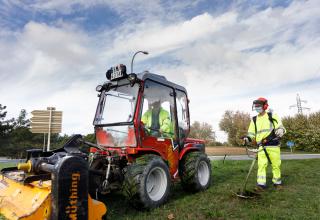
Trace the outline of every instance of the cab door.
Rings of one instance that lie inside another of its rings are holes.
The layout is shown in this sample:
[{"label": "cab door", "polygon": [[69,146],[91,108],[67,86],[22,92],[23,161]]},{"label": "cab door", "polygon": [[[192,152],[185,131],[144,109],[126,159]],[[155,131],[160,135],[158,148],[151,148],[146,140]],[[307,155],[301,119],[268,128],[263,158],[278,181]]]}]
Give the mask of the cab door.
[{"label": "cab door", "polygon": [[151,80],[146,80],[145,83],[144,90],[143,103],[140,121],[144,128],[144,134],[141,138],[141,144],[143,148],[150,148],[155,151],[159,152],[164,160],[166,160],[169,166],[170,173],[173,178],[177,176],[178,172],[179,150],[179,146],[176,141],[177,139],[176,125],[175,108],[174,89],[170,87]]},{"label": "cab door", "polygon": [[178,124],[178,138],[179,140],[177,141],[179,144],[181,150],[184,146],[185,139],[187,138],[190,130],[190,122],[189,118],[188,101],[187,96],[185,92],[180,90],[176,90],[176,104]]}]

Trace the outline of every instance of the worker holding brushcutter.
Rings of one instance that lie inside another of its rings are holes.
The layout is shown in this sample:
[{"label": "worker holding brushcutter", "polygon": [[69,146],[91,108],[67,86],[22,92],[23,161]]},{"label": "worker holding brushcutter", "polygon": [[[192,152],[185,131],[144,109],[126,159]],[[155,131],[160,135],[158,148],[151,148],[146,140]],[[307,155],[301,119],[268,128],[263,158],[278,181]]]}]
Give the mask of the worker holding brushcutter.
[{"label": "worker holding brushcutter", "polygon": [[280,117],[275,114],[267,111],[268,107],[268,103],[267,99],[263,98],[259,98],[253,101],[252,110],[254,110],[259,114],[253,117],[249,126],[248,135],[244,139],[245,142],[253,142],[260,145],[258,155],[258,163],[257,182],[256,191],[263,191],[266,187],[266,169],[268,165],[268,161],[271,164],[272,168],[273,177],[272,181],[276,189],[282,189],[281,172],[280,168],[281,164],[280,151],[280,143],[279,139],[284,135],[286,131],[281,121]]}]

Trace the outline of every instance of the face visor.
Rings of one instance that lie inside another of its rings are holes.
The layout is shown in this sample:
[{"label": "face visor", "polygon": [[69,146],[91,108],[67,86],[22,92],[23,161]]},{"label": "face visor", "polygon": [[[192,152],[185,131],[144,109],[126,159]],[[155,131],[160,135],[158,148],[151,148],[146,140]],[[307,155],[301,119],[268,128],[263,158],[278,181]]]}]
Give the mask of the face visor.
[{"label": "face visor", "polygon": [[262,109],[263,109],[263,107],[265,103],[264,101],[259,100],[255,100],[254,102],[253,100],[252,111],[256,111]]}]

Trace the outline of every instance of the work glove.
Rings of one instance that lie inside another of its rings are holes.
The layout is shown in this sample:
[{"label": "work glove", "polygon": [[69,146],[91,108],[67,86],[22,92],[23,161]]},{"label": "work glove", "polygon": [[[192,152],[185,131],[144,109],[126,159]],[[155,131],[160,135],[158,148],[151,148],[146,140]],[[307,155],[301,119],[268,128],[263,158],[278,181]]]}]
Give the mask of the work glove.
[{"label": "work glove", "polygon": [[251,142],[251,138],[250,138],[247,136],[246,136],[242,138],[244,142],[244,144],[249,144],[247,143]]},{"label": "work glove", "polygon": [[276,136],[280,138],[284,135],[285,131],[283,128],[279,128],[275,130],[275,132]]}]

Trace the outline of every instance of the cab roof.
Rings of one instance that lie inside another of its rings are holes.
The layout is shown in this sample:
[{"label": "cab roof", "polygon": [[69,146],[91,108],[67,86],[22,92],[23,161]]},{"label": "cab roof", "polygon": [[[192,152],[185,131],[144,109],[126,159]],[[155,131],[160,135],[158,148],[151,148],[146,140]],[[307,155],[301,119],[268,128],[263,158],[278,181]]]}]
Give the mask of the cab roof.
[{"label": "cab roof", "polygon": [[185,88],[184,87],[167,80],[165,76],[152,73],[145,71],[145,72],[137,74],[137,78],[143,81],[147,80],[148,79],[158,82],[162,84],[167,85],[174,88],[182,91],[186,93],[187,95],[187,92]]}]

